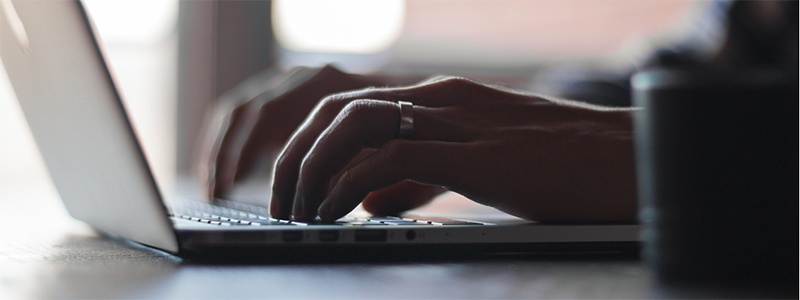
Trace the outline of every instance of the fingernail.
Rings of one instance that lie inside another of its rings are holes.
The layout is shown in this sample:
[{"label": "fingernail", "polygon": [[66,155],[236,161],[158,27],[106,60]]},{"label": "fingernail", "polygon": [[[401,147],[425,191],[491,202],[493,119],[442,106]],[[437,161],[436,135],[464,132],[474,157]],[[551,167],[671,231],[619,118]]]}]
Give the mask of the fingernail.
[{"label": "fingernail", "polygon": [[318,211],[319,216],[323,219],[327,219],[333,208],[333,206],[330,200],[326,199],[325,199],[319,208]]},{"label": "fingernail", "polygon": [[214,182],[212,181],[207,183],[207,187],[206,192],[209,199],[213,199],[215,197],[216,193],[216,186]]},{"label": "fingernail", "polygon": [[211,199],[220,197],[224,192],[224,189],[222,185],[218,183],[217,183],[213,185],[211,196],[213,198]]},{"label": "fingernail", "polygon": [[293,214],[295,218],[302,218],[304,217],[303,198],[300,192],[298,192],[294,200],[294,203],[292,213]]},{"label": "fingernail", "polygon": [[326,220],[330,220],[330,214],[335,211],[335,204],[333,200],[338,194],[340,186],[336,184],[331,191],[323,201],[318,210],[318,213],[321,219]]},{"label": "fingernail", "polygon": [[274,197],[273,196],[270,200],[270,207],[269,211],[270,215],[274,217],[282,215],[282,213],[280,210],[279,201]]},{"label": "fingernail", "polygon": [[293,212],[292,214],[295,219],[302,219],[304,218],[303,211],[302,207],[299,207],[296,205],[293,210]]},{"label": "fingernail", "polygon": [[226,193],[229,188],[230,184],[224,179],[220,179],[222,180],[217,180],[212,183],[212,196],[215,198],[220,196]]}]

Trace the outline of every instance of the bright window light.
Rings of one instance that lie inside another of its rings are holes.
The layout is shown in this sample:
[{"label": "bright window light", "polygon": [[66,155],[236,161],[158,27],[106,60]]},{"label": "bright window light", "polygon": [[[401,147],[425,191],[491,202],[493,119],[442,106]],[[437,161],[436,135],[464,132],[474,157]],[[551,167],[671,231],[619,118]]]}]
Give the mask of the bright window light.
[{"label": "bright window light", "polygon": [[391,46],[400,35],[403,25],[405,10],[405,4],[403,0],[340,0],[336,1],[328,0],[275,0],[273,3],[272,20],[276,38],[283,47],[295,51],[368,54],[380,52]]},{"label": "bright window light", "polygon": [[84,0],[85,4],[91,15],[100,34],[106,43],[141,43],[159,39],[169,34],[174,30],[178,14],[178,0],[117,0],[113,1],[105,0]]}]

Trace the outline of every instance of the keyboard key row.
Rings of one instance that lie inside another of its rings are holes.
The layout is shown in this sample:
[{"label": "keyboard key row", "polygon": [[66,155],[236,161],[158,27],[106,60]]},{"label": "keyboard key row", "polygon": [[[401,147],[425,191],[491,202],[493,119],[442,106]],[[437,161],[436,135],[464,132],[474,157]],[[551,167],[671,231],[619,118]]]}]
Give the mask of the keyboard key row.
[{"label": "keyboard key row", "polygon": [[[184,203],[171,209],[172,216],[188,220],[215,225],[228,226],[244,226],[283,225],[296,226],[319,225],[366,226],[387,226],[446,225],[485,225],[481,223],[439,218],[422,218],[387,216],[376,216],[363,218],[359,217],[346,217],[333,222],[324,222],[319,219],[307,222],[271,218],[265,209],[261,208],[261,213],[254,213],[250,211],[243,211],[233,208],[219,206],[196,202]],[[249,205],[241,204],[236,208],[251,209]]]}]

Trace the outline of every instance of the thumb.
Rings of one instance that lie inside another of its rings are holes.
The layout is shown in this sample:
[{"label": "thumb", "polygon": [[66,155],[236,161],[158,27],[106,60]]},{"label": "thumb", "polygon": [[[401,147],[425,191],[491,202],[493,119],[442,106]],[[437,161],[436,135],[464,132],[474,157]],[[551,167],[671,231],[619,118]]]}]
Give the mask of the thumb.
[{"label": "thumb", "polygon": [[370,192],[365,198],[362,203],[362,207],[369,212],[375,215],[397,215],[403,212],[420,207],[431,202],[438,195],[446,191],[443,187],[425,185],[411,181],[406,180],[392,186],[376,191]]}]

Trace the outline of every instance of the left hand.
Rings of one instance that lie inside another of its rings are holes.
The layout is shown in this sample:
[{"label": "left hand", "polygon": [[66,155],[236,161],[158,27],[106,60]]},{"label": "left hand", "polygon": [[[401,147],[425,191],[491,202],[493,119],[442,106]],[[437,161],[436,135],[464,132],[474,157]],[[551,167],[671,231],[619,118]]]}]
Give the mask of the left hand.
[{"label": "left hand", "polygon": [[[259,83],[260,93],[231,109],[217,109],[225,114],[216,126],[208,139],[215,141],[204,143],[207,148],[199,165],[204,169],[209,197],[224,197],[233,187],[238,182],[252,173],[265,161],[270,167],[285,143],[320,99],[329,94],[383,84],[378,81],[367,77],[345,73],[331,66],[320,68],[298,68],[286,73],[273,74],[266,83]],[[238,88],[247,89],[246,85]]]}]

